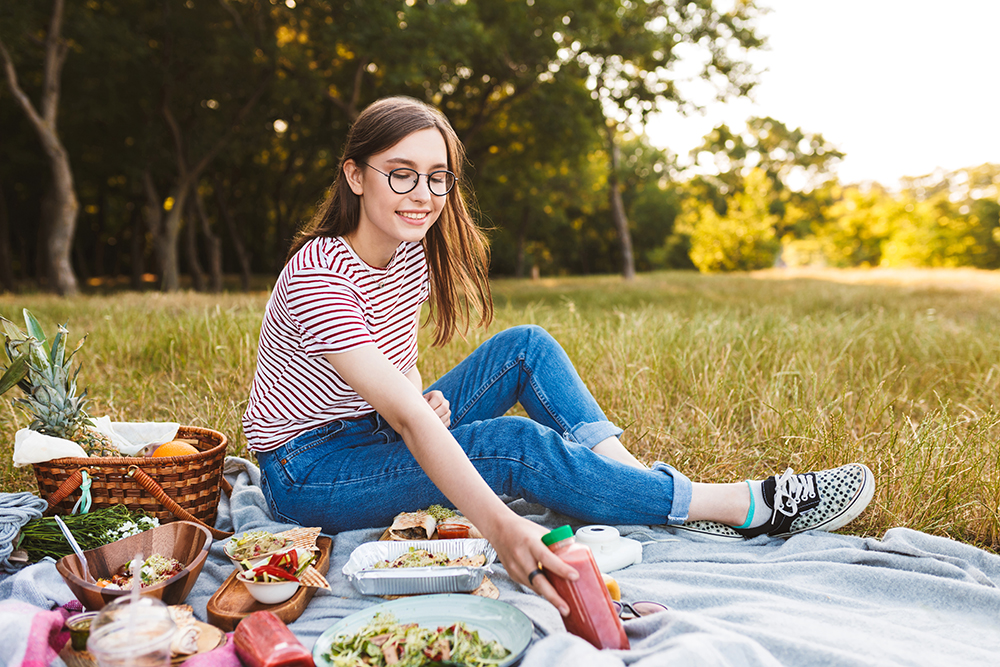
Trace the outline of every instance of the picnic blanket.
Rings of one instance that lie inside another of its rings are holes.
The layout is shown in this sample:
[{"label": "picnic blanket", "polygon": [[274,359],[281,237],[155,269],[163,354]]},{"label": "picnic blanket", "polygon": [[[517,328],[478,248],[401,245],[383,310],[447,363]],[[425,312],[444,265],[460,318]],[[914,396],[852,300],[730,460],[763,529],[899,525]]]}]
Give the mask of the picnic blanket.
[{"label": "picnic blanket", "polygon": [[[498,564],[490,577],[500,590],[500,599],[521,609],[536,624],[538,635],[521,663],[526,667],[705,665],[716,666],[839,665],[992,665],[1000,661],[1000,556],[958,542],[901,528],[890,529],[882,539],[809,532],[784,540],[765,537],[732,544],[708,541],[663,527],[618,526],[622,534],[644,543],[642,562],[614,573],[625,601],[653,600],[668,605],[670,611],[625,622],[633,650],[600,652],[564,630],[559,615],[546,601],[510,580]],[[4,612],[32,604],[39,614],[54,611],[71,600],[68,589],[60,584],[53,564],[43,562],[19,573],[0,578],[0,621],[8,632],[0,633],[0,664],[21,665],[32,620],[31,615]],[[377,540],[383,528],[336,534],[329,573],[330,592],[319,590],[303,614],[290,628],[308,648],[337,620],[383,600],[359,595],[340,573],[352,550],[364,542]],[[226,530],[267,529],[277,531],[289,527],[272,521],[259,486],[259,470],[242,459],[227,459],[226,474],[235,487],[231,498],[222,500],[217,527]],[[233,569],[218,540],[188,600],[203,621],[208,600]],[[571,522],[568,518],[522,500],[510,500],[513,510],[551,528]]]}]

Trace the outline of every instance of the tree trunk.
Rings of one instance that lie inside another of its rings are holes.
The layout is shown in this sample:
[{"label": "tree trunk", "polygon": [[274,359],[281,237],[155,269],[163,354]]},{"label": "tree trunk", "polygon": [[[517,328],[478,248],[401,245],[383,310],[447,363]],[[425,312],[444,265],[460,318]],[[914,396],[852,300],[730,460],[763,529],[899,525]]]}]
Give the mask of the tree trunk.
[{"label": "tree trunk", "polygon": [[223,287],[222,254],[221,242],[218,236],[212,232],[208,217],[200,191],[195,186],[192,196],[192,207],[195,211],[200,222],[201,232],[206,242],[206,251],[209,267],[210,284],[209,289],[213,292],[221,292]]},{"label": "tree trunk", "polygon": [[217,204],[222,218],[230,235],[240,268],[241,289],[245,292],[250,291],[251,281],[251,258],[244,245],[222,190],[222,179],[215,175],[214,180],[214,188]]},{"label": "tree trunk", "polygon": [[205,278],[203,269],[198,255],[197,232],[195,217],[190,211],[188,218],[184,225],[185,237],[186,262],[192,282],[192,288],[196,291],[200,292],[205,291]]},{"label": "tree trunk", "polygon": [[[163,231],[164,225],[163,207],[150,172],[148,168],[143,173],[143,185],[147,202],[145,209],[146,226],[152,240],[154,260],[156,264],[156,270],[161,279],[161,286],[165,281],[166,268],[168,261],[168,250]],[[176,257],[172,263],[176,267]]]},{"label": "tree trunk", "polygon": [[0,185],[0,287],[5,291],[15,291],[15,281],[11,249],[8,211],[2,185]]},{"label": "tree trunk", "polygon": [[[193,167],[189,167],[184,142],[184,134],[170,107],[169,86],[161,108],[161,112],[174,140],[177,169],[177,181],[173,193],[174,202],[173,207],[166,215],[162,242],[165,246],[162,290],[167,291],[179,290],[179,273],[177,263],[177,243],[179,236],[181,218],[191,190],[196,187],[200,176],[215,157],[235,135],[242,120],[257,102],[266,89],[271,76],[268,75],[235,116],[229,129]],[[197,256],[192,256],[189,260],[197,265]],[[197,278],[192,272],[192,279]]]},{"label": "tree trunk", "polygon": [[622,275],[627,281],[635,278],[635,266],[631,235],[618,179],[618,173],[620,162],[620,152],[614,127],[610,123],[607,129],[611,159],[611,163],[608,181],[612,219],[618,233],[621,245],[622,261]]},{"label": "tree trunk", "polygon": [[180,272],[178,262],[178,243],[181,219],[177,202],[175,202],[173,207],[164,217],[163,231],[159,239],[161,247],[162,266],[161,279],[161,289],[166,292],[172,292],[180,289]]},{"label": "tree trunk", "polygon": [[134,202],[130,202],[131,211],[130,216],[130,286],[132,290],[140,290],[144,288],[143,275],[145,271],[145,232],[141,212],[141,207]]},{"label": "tree trunk", "polygon": [[55,0],[51,21],[46,39],[46,50],[43,88],[40,113],[19,86],[16,70],[4,44],[0,40],[0,57],[3,61],[10,89],[18,103],[31,122],[50,161],[53,189],[51,227],[48,236],[38,239],[47,248],[50,283],[60,295],[69,296],[78,293],[79,289],[72,265],[71,255],[79,205],[76,197],[69,157],[59,138],[56,125],[60,90],[60,76],[69,47],[61,38],[61,26],[65,0]]}]

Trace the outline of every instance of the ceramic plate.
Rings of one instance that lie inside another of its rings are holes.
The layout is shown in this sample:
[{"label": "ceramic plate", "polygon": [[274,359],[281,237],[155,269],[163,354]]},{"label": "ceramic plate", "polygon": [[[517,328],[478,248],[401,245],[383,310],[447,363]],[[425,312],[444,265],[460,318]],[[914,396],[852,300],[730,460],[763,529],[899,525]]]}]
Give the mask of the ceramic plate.
[{"label": "ceramic plate", "polygon": [[317,640],[313,649],[313,657],[317,667],[331,667],[332,663],[326,656],[336,636],[355,633],[365,625],[378,613],[392,613],[400,623],[417,623],[422,626],[434,629],[460,621],[473,630],[478,631],[483,639],[499,641],[511,654],[499,667],[514,665],[520,660],[531,641],[533,629],[530,619],[521,611],[509,604],[488,598],[459,594],[420,595],[377,605],[348,616],[326,630]]}]

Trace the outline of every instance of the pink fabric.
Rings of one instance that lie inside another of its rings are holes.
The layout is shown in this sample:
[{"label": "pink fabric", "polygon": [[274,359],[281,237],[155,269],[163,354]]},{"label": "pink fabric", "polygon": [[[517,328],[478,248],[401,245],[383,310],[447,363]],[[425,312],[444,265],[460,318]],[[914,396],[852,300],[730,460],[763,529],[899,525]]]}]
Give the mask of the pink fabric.
[{"label": "pink fabric", "polygon": [[226,641],[224,645],[205,653],[194,655],[183,663],[184,667],[243,667],[236,653],[233,638],[233,633],[229,632],[226,636]]},{"label": "pink fabric", "polygon": [[50,611],[41,611],[36,607],[23,603],[23,614],[33,616],[29,632],[25,654],[20,667],[47,667],[57,658],[59,653],[69,640],[70,636],[69,632],[65,627],[65,621],[72,614],[82,610],[80,603],[74,600],[62,607],[58,607]]}]

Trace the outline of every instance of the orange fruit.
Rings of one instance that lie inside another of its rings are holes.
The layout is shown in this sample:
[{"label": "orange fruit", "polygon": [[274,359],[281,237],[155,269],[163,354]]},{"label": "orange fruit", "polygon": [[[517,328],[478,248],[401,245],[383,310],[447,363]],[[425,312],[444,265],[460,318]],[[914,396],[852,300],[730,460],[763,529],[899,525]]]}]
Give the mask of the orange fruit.
[{"label": "orange fruit", "polygon": [[181,456],[199,453],[199,450],[192,445],[184,441],[178,440],[173,440],[159,446],[152,454],[153,457],[160,457]]},{"label": "orange fruit", "polygon": [[620,587],[615,579],[607,574],[601,573],[602,577],[611,597],[615,601],[621,601],[621,596]]}]

